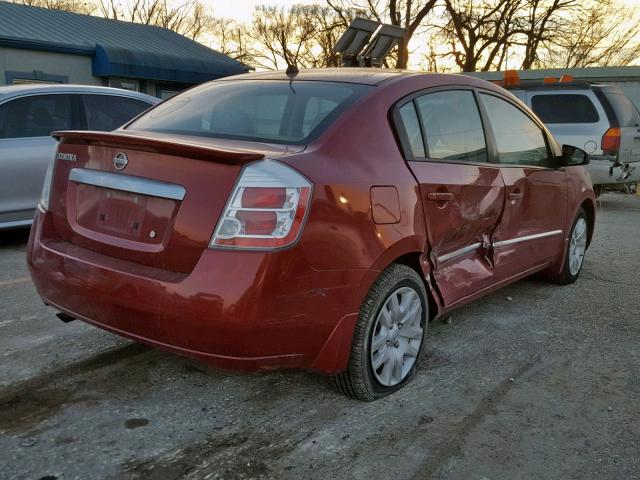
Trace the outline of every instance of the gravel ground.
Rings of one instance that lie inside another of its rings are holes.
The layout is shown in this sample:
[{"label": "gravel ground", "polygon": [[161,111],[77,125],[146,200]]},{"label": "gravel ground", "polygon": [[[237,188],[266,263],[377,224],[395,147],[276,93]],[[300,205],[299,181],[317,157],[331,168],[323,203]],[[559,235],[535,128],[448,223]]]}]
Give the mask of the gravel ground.
[{"label": "gravel ground", "polygon": [[564,288],[529,278],[454,312],[450,325],[438,321],[430,327],[429,358],[411,385],[394,395],[374,403],[353,402],[334,393],[324,378],[303,372],[235,374],[213,370],[198,362],[140,346],[77,321],[64,325],[38,300],[24,264],[26,233],[0,232],[0,479],[78,479],[325,478],[560,479],[640,479],[640,198],[631,195],[605,194],[600,201],[596,235],[579,282]]}]

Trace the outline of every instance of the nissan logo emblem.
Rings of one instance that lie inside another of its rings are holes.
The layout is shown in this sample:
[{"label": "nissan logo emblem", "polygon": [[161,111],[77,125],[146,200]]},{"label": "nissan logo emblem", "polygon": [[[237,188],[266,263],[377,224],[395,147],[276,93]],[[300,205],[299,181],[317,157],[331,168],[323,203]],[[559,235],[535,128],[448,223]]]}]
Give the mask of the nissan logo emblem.
[{"label": "nissan logo emblem", "polygon": [[128,163],[128,159],[126,154],[121,152],[115,155],[113,159],[113,164],[116,170],[122,170],[126,167]]}]

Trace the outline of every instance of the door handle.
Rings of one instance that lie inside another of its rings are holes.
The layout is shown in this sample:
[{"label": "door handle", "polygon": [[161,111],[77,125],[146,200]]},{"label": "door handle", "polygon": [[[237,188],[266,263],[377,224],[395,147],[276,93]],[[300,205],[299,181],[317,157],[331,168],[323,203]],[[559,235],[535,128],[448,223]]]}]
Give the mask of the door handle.
[{"label": "door handle", "polygon": [[432,201],[443,202],[445,202],[453,200],[455,195],[451,192],[430,192],[432,193],[428,193],[427,198]]},{"label": "door handle", "polygon": [[522,197],[522,192],[519,190],[521,189],[515,189],[508,194],[508,199],[511,200],[516,200]]}]

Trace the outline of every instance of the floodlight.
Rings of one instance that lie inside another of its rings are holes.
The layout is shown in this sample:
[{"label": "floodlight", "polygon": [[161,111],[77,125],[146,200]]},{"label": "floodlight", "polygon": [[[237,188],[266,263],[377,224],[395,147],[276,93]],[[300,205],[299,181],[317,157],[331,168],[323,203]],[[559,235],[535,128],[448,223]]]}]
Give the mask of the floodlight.
[{"label": "floodlight", "polygon": [[335,45],[333,50],[344,55],[359,55],[369,41],[373,33],[377,30],[380,25],[378,22],[363,18],[356,18],[351,24]]},{"label": "floodlight", "polygon": [[366,66],[381,66],[385,58],[391,50],[404,35],[405,29],[401,27],[381,23],[364,18],[357,17],[351,24],[332,49],[341,55],[343,66],[349,67]]},{"label": "floodlight", "polygon": [[362,54],[363,57],[374,66],[381,66],[385,58],[392,49],[403,37],[405,32],[404,28],[392,25],[383,24],[373,37],[373,38]]}]

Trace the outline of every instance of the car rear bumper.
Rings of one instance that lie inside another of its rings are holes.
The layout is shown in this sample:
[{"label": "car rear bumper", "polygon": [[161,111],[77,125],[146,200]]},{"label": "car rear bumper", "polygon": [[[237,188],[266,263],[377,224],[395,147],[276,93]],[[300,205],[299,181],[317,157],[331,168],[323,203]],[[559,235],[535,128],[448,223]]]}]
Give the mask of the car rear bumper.
[{"label": "car rear bumper", "polygon": [[28,227],[32,225],[35,211],[35,209],[31,209],[27,210],[23,210],[19,211],[11,212],[0,213],[0,230]]},{"label": "car rear bumper", "polygon": [[193,271],[185,274],[152,268],[97,253],[54,238],[49,214],[38,212],[32,229],[27,258],[34,284],[45,303],[69,315],[122,336],[163,349],[200,359],[224,369],[247,370],[296,367],[313,369],[329,375],[345,369],[363,286],[371,275],[371,270],[316,271],[303,264],[291,263],[291,254],[205,250]]},{"label": "car rear bumper", "polygon": [[630,175],[626,178],[621,178],[621,174],[623,173],[623,167],[613,167],[614,163],[604,158],[590,158],[590,162],[587,168],[591,177],[592,183],[595,185],[620,184],[640,181],[640,162],[629,163],[627,168],[630,168]]}]

